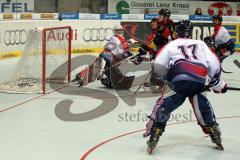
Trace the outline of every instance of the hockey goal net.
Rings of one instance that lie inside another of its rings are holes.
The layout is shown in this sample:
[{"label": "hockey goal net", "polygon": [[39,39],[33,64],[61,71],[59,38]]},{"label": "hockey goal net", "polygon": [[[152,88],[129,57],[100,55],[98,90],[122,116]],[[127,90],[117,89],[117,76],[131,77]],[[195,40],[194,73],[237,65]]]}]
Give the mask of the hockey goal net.
[{"label": "hockey goal net", "polygon": [[71,63],[71,47],[72,31],[70,26],[63,26],[65,27],[44,28],[29,30],[26,43],[24,48],[23,53],[12,75],[8,80],[1,82],[0,87],[0,92],[19,93],[46,93],[46,83],[67,83],[70,81]]}]

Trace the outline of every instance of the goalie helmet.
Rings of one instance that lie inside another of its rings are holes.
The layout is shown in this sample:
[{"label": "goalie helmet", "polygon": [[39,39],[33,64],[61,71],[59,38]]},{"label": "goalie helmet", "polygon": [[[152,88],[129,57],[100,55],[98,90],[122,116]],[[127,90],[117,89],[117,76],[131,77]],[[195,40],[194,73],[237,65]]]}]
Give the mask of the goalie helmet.
[{"label": "goalie helmet", "polygon": [[124,32],[124,27],[123,29],[122,25],[118,24],[116,25],[115,25],[113,29],[114,33],[114,35],[121,34],[125,33]]},{"label": "goalie helmet", "polygon": [[223,19],[221,15],[214,15],[212,18],[212,20],[216,20],[215,19],[219,21],[221,24],[223,20]]},{"label": "goalie helmet", "polygon": [[176,26],[176,30],[178,38],[179,37],[183,37],[190,38],[192,34],[193,25],[192,24],[189,20],[183,20],[179,22],[178,22]]}]

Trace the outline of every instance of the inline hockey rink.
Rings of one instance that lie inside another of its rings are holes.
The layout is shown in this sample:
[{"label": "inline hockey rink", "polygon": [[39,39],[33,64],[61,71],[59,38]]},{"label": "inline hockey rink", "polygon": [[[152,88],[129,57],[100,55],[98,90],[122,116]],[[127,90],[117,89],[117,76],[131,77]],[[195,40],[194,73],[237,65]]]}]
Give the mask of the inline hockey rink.
[{"label": "inline hockey rink", "polygon": [[[215,145],[211,143],[210,138],[205,136],[200,128],[197,124],[193,111],[188,100],[171,115],[169,123],[154,152],[151,156],[147,154],[147,150],[146,139],[142,138],[147,120],[146,115],[150,114],[159,94],[154,94],[146,89],[142,88],[136,96],[132,96],[137,87],[133,87],[130,91],[117,91],[104,88],[98,81],[79,88],[75,86],[49,85],[47,94],[14,94],[0,93],[0,147],[1,145],[0,156],[1,160],[103,160],[190,160],[201,160],[205,159],[226,160],[236,160],[240,159],[240,145],[239,134],[240,130],[239,126],[240,120],[240,91],[229,91],[225,94],[216,94],[208,92],[208,97],[215,111],[216,117],[222,131],[222,138],[225,151],[220,151],[215,149]],[[229,74],[221,74],[225,81],[232,87],[240,87],[240,68],[233,64],[233,60],[240,60],[240,54],[236,53],[224,61],[223,66],[225,70],[234,72]],[[0,70],[2,74],[1,79],[5,78],[14,68],[18,59],[14,58],[0,62]]]}]

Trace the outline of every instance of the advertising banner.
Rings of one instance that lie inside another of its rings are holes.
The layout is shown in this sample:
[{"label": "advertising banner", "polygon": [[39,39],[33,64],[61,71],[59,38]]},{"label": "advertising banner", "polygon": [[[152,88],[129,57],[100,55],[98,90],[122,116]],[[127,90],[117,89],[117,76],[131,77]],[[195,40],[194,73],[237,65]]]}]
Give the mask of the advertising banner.
[{"label": "advertising banner", "polygon": [[40,15],[40,19],[55,19],[56,18],[56,14],[52,13],[41,13]]},{"label": "advertising banner", "polygon": [[[133,22],[125,21],[121,22],[121,23],[125,29],[125,35],[126,39],[128,39],[132,38],[142,43],[146,43],[147,38],[151,31],[150,26],[150,22]],[[192,38],[195,39],[202,40],[206,37],[212,35],[214,31],[214,28],[212,23],[198,22],[193,22],[193,26]],[[224,27],[228,30],[230,34],[232,39],[236,42],[236,46],[237,50],[239,50],[240,44],[240,24],[224,23]]]},{"label": "advertising banner", "polygon": [[143,20],[144,18],[144,14],[122,14],[122,20]]},{"label": "advertising banner", "polygon": [[12,13],[5,13],[1,16],[3,16],[2,19],[5,20],[14,20],[14,14]]},{"label": "advertising banner", "polygon": [[204,15],[213,15],[218,14],[226,16],[236,16],[238,13],[240,9],[239,10],[240,3],[236,2],[231,2],[223,1],[225,2],[205,1],[196,1],[198,2],[192,1],[183,1],[171,0],[167,1],[151,0],[145,1],[147,0],[108,0],[108,13],[132,14],[144,14],[145,9],[148,9],[150,12],[150,14],[158,13],[159,10],[163,8],[167,8],[167,9],[171,10],[172,14],[193,15],[194,15],[195,11],[197,8],[201,8],[203,16]]},{"label": "advertising banner", "polygon": [[[150,22],[121,22],[121,23],[124,27],[126,31],[125,34],[126,38],[128,39],[132,38],[141,42],[142,43],[146,43],[147,38],[151,31],[150,26]],[[212,34],[213,34],[214,28],[212,24],[208,23],[193,23],[193,25],[194,25],[192,38],[195,39],[202,39]]]},{"label": "advertising banner", "polygon": [[[27,39],[29,30],[37,28],[45,28],[63,26],[71,26],[73,30],[73,34],[72,43],[73,53],[88,53],[95,52],[93,53],[99,52],[98,53],[102,51],[102,49],[106,43],[113,35],[112,29],[115,25],[121,22],[117,20],[111,21],[100,21],[84,20],[74,21],[76,20],[61,20],[63,21],[53,20],[49,21],[49,20],[34,21],[30,20],[29,21],[25,20],[26,21],[0,21],[0,47],[1,45],[0,52],[1,58],[4,53],[8,57],[10,56],[19,55],[19,52],[23,51],[24,47],[27,42]],[[55,39],[57,35],[51,35],[50,38]]]},{"label": "advertising banner", "polygon": [[189,20],[202,21],[211,21],[212,19],[212,17],[207,15],[201,15],[203,16],[195,15],[190,15],[189,18]]},{"label": "advertising banner", "polygon": [[11,0],[9,1],[5,0],[0,0],[0,13],[15,13],[30,12],[34,12],[34,0]]},{"label": "advertising banner", "polygon": [[[37,28],[45,28],[63,26],[71,26],[73,30],[72,45],[73,50],[71,51],[74,53],[97,53],[101,52],[107,41],[114,35],[112,30],[115,24],[122,24],[125,30],[124,36],[128,39],[132,38],[143,43],[145,43],[149,34],[151,31],[150,26],[150,22],[142,21],[131,21],[127,20],[125,21],[115,20],[111,21],[93,20],[66,20],[61,21],[55,20],[42,20],[38,21],[26,20],[24,21],[0,21],[0,57],[13,57],[20,54],[23,50],[27,40],[29,30]],[[192,39],[202,39],[214,33],[212,23],[208,23],[204,22],[193,22],[194,27]],[[229,30],[231,37],[235,40],[237,49],[239,50],[240,44],[239,38],[240,24],[234,23],[224,23],[224,26]],[[50,35],[49,39],[57,40],[56,35]]]},{"label": "advertising banner", "polygon": [[23,20],[32,20],[33,18],[33,14],[31,13],[24,13],[20,14],[20,19]]},{"label": "advertising banner", "polygon": [[60,13],[58,14],[59,18],[64,19],[79,19],[79,13]]},{"label": "advertising banner", "polygon": [[100,14],[100,19],[103,20],[118,20],[122,19],[122,15],[120,14]]},{"label": "advertising banner", "polygon": [[90,14],[84,13],[80,13],[79,15],[79,19],[84,20],[99,20],[100,18],[100,14]]}]

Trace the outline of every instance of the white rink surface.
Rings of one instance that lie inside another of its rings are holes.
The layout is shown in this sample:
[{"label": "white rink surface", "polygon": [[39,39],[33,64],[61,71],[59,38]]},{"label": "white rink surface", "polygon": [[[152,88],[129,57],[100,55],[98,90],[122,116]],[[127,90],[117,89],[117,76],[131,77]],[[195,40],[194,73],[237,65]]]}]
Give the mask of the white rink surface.
[{"label": "white rink surface", "polygon": [[[217,160],[240,160],[240,141],[239,137],[240,127],[240,91],[230,91],[225,94],[220,94],[208,93],[209,99],[213,107],[222,131],[222,138],[225,151],[220,151],[215,149],[215,145],[211,143],[210,139],[204,135],[200,128],[196,123],[194,115],[188,100],[179,108],[174,112],[158,145],[152,156],[149,156],[146,151],[146,143],[147,139],[141,138],[146,125],[145,114],[150,114],[153,106],[159,96],[138,96],[134,99],[129,92],[118,92],[111,90],[104,89],[99,82],[94,82],[85,88],[67,87],[55,92],[42,96],[38,94],[12,94],[0,93],[0,154],[0,160],[104,160],[204,160],[208,159]],[[240,54],[235,54],[224,62],[223,66],[225,70],[233,71],[233,74],[222,74],[223,78],[232,86],[236,87],[240,87],[240,69],[232,64],[232,60],[237,59],[240,61]],[[4,74],[8,75],[14,67],[16,60],[0,61],[0,71],[2,80]],[[85,116],[91,111],[97,108],[103,102],[108,103],[103,110],[99,109],[96,113]],[[108,110],[108,113],[90,120],[82,121],[83,118],[90,118],[105,111]],[[65,105],[56,105],[63,101],[72,103],[70,108],[64,109]],[[94,94],[98,99],[90,97]],[[117,137],[126,133],[126,135],[118,138]],[[115,108],[112,106],[117,102]]]}]

